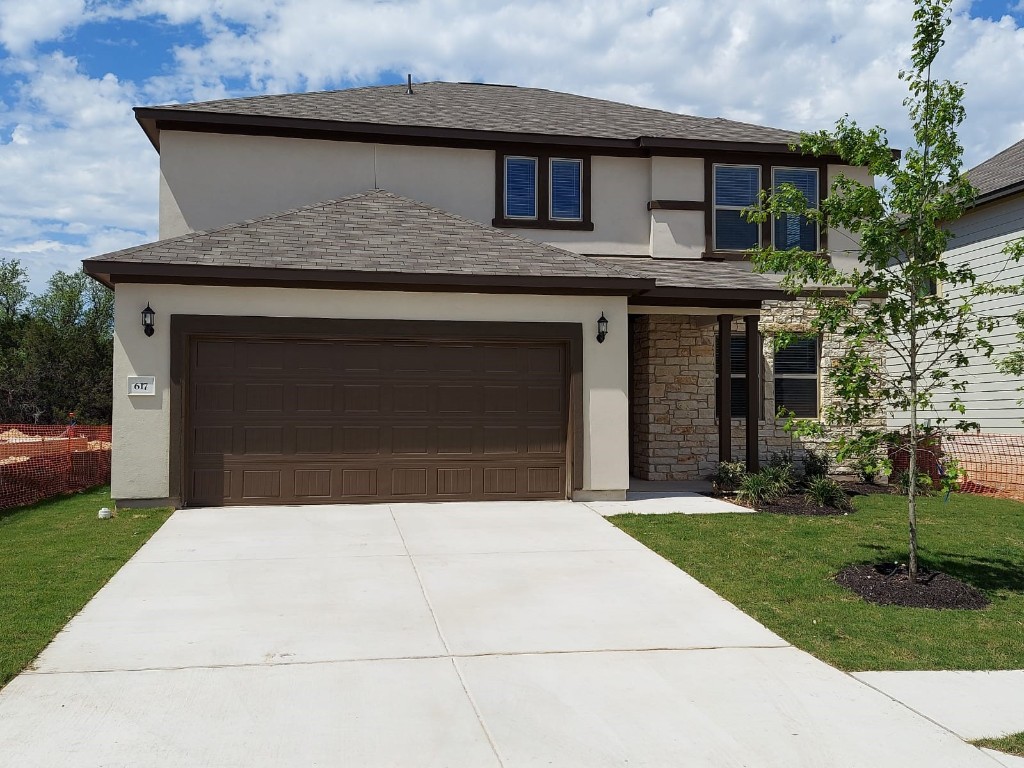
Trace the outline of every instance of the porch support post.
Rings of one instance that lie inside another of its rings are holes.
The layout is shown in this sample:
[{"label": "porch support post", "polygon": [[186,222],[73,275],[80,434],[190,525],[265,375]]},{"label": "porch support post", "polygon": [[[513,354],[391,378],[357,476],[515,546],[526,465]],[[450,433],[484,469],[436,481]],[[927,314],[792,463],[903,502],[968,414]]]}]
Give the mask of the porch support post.
[{"label": "porch support post", "polygon": [[747,354],[746,361],[747,398],[746,439],[746,466],[749,472],[757,472],[759,468],[759,433],[760,395],[761,390],[760,373],[761,343],[758,325],[760,318],[756,315],[749,315],[744,318],[745,324]]},{"label": "porch support post", "polygon": [[731,429],[731,330],[733,315],[718,315],[717,357],[718,363],[718,384],[716,396],[717,404],[717,414],[719,430],[719,462],[732,462]]}]

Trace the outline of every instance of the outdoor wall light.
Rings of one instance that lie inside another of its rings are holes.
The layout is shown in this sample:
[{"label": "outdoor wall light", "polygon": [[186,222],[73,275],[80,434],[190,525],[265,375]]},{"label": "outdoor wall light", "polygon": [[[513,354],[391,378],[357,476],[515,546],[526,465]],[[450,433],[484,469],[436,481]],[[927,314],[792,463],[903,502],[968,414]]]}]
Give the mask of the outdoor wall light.
[{"label": "outdoor wall light", "polygon": [[608,334],[608,326],[609,322],[602,312],[600,317],[597,322],[598,332],[596,338],[599,343],[603,343]]},{"label": "outdoor wall light", "polygon": [[142,325],[146,336],[151,337],[154,333],[155,312],[147,301],[147,307],[141,312],[142,318]]}]

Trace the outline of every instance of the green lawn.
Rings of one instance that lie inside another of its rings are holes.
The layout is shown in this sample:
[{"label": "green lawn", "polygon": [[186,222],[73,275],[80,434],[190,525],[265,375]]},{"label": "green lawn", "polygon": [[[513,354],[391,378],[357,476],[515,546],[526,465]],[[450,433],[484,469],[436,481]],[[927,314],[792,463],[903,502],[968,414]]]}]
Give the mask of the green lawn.
[{"label": "green lawn", "polygon": [[936,611],[871,605],[834,583],[834,575],[847,564],[906,561],[906,501],[899,497],[877,495],[855,499],[856,513],[837,517],[809,517],[763,514],[741,515],[623,515],[611,518],[613,523],[694,576],[796,646],[844,670],[1016,669],[1024,666],[1024,504],[975,496],[955,495],[946,504],[941,497],[922,500],[919,507],[919,543],[923,566],[955,575],[984,591],[993,603],[984,611]]},{"label": "green lawn", "polygon": [[83,493],[49,500],[31,506],[0,512],[0,686],[4,685],[30,663],[54,636],[167,519],[171,510],[122,510],[115,519],[97,520],[97,510],[103,506],[113,507],[107,488],[97,488]]},{"label": "green lawn", "polygon": [[994,738],[971,741],[977,746],[984,747],[1019,756],[1024,756],[1024,733],[1019,733],[1000,738]]}]

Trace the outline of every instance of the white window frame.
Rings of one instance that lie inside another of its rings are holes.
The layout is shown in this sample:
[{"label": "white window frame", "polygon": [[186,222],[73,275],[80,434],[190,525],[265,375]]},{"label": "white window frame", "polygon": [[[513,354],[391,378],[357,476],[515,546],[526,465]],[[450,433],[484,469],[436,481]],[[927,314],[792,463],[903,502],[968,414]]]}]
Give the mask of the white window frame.
[{"label": "white window frame", "polygon": [[[761,165],[738,163],[713,163],[712,168],[712,247],[714,252],[729,253],[745,253],[748,249],[739,249],[719,248],[717,240],[717,210],[727,210],[742,211],[751,206],[718,205],[717,198],[716,170],[720,167],[754,168],[757,172],[757,188],[761,191],[763,182]],[[761,242],[761,230],[758,224],[758,238],[753,247],[757,247]]]},{"label": "white window frame", "polygon": [[815,373],[793,373],[781,374],[775,373],[775,367],[773,359],[773,386],[774,406],[777,413],[779,405],[777,382],[779,378],[786,379],[814,380],[815,384],[817,411],[814,416],[798,416],[797,418],[821,420],[822,408],[822,374],[821,363],[822,341],[821,336],[814,338],[815,346]]},{"label": "white window frame", "polygon": [[[581,158],[558,157],[552,157],[548,159],[548,217],[550,221],[560,221],[583,222],[583,162]],[[575,163],[579,168],[579,199],[580,215],[577,217],[555,217],[554,211],[553,166],[555,162],[568,162]]]},{"label": "white window frame", "polygon": [[[538,221],[539,217],[539,162],[537,157],[513,155],[506,155],[504,159],[504,167],[503,190],[504,200],[503,209],[506,220]],[[529,216],[513,215],[509,214],[508,205],[508,166],[509,160],[527,160],[532,162],[535,170],[534,179],[534,210],[533,215]]]},{"label": "white window frame", "polygon": [[[820,206],[820,187],[821,181],[819,168],[806,166],[771,166],[771,190],[773,193],[776,187],[775,182],[775,170],[784,170],[810,171],[815,174],[815,183],[816,195],[819,199],[814,203],[815,207]],[[817,252],[821,250],[821,236],[820,227],[815,226],[815,248],[813,252]],[[773,248],[775,243],[775,230],[777,217],[772,216],[771,219],[771,241]]]}]

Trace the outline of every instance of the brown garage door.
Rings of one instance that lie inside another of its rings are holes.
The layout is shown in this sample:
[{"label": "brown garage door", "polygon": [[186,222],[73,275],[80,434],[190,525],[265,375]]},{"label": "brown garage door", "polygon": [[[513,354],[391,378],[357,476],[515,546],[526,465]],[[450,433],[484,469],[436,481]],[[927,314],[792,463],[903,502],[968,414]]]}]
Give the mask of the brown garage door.
[{"label": "brown garage door", "polygon": [[568,406],[566,345],[556,341],[505,342],[212,338],[189,339],[188,407],[186,417],[186,499],[191,505],[232,504],[565,498]]}]

